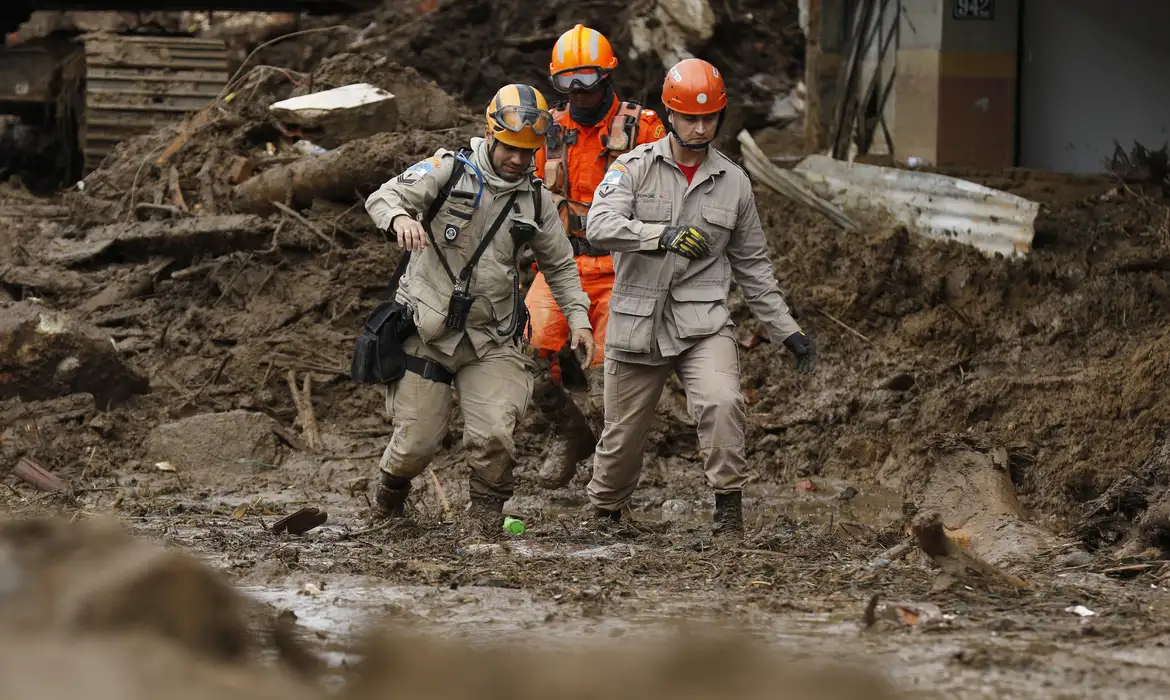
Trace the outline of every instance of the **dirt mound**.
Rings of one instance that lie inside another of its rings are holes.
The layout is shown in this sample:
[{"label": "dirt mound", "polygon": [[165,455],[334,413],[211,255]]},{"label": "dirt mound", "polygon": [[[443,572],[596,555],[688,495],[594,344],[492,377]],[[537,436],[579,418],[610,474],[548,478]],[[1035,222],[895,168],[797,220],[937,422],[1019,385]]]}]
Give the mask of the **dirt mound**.
[{"label": "dirt mound", "polygon": [[[578,22],[600,30],[611,40],[621,63],[614,82],[619,94],[661,112],[661,87],[667,65],[653,52],[637,53],[631,34],[632,19],[644,17],[651,28],[659,26],[654,4],[602,0],[585,4],[563,0],[532,5],[521,0],[421,3],[392,0],[375,11],[344,18],[320,18],[303,21],[306,29],[345,25],[337,30],[300,36],[262,49],[254,60],[307,73],[339,53],[353,53],[375,63],[386,60],[412,68],[477,113],[501,85],[522,81],[540,88],[550,100],[559,99],[548,85],[548,67],[553,45],[560,34]],[[710,3],[715,28],[707,38],[695,38],[681,50],[711,61],[724,72],[734,107],[728,118],[728,131],[733,135],[741,124],[754,129],[772,123],[772,105],[803,76],[804,38],[798,24],[798,1],[732,0]],[[726,139],[729,149],[736,149],[733,136]]]},{"label": "dirt mound", "polygon": [[312,74],[314,89],[321,90],[356,83],[368,83],[395,94],[400,123],[405,128],[432,130],[451,128],[472,117],[455,98],[445,92],[432,81],[425,78],[415,69],[395,63],[384,57],[373,58],[355,53],[344,53],[327,58]]},{"label": "dirt mound", "polygon": [[242,662],[253,644],[244,616],[245,602],[216,572],[190,556],[137,540],[111,521],[74,524],[62,519],[36,519],[8,522],[0,526],[0,574],[7,583],[0,611],[0,636],[28,631],[64,635],[99,635],[127,632],[152,633],[191,653],[224,662]]},{"label": "dirt mound", "polygon": [[1139,464],[1151,445],[1153,425],[1170,419],[1170,405],[1160,399],[1167,352],[1164,325],[1170,290],[1170,261],[1164,247],[1167,204],[1134,192],[1118,192],[1109,180],[998,173],[998,185],[1008,190],[1027,191],[1046,205],[1038,219],[1035,251],[1023,262],[989,259],[967,246],[926,241],[897,228],[872,228],[850,237],[822,218],[767,193],[759,193],[765,227],[772,231],[779,280],[790,293],[801,321],[816,330],[828,372],[800,386],[787,372],[775,373],[776,350],[752,351],[744,360],[749,386],[754,382],[756,436],[775,434],[792,447],[784,464],[772,468],[788,476],[822,473],[841,474],[881,466],[876,477],[902,480],[913,493],[913,475],[924,467],[921,445],[935,431],[966,432],[1014,450],[1013,476],[1030,506],[1064,514],[1100,492],[1112,479]]}]

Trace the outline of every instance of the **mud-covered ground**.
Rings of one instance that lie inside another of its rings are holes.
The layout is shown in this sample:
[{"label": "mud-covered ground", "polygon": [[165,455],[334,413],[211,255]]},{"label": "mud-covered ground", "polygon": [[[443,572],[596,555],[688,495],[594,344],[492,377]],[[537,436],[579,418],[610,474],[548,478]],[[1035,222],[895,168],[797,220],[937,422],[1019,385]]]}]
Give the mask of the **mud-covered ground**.
[{"label": "mud-covered ground", "polygon": [[[184,130],[179,125],[126,143],[76,191],[40,200],[11,185],[0,190],[0,315],[31,305],[61,311],[98,341],[76,347],[143,379],[141,387],[104,405],[128,380],[57,386],[44,378],[63,369],[50,349],[8,359],[26,335],[0,328],[0,417],[0,509],[19,517],[61,510],[71,518],[113,513],[144,537],[198,554],[259,601],[297,614],[298,634],[342,676],[355,655],[348,636],[388,616],[462,639],[518,639],[533,646],[624,643],[677,618],[735,624],[799,659],[864,664],[923,697],[1159,697],[1166,681],[1165,553],[1156,528],[1128,528],[1168,484],[1155,477],[1141,500],[1119,499],[1121,530],[1086,527],[1086,508],[1158,450],[1158,430],[1170,417],[1165,389],[1170,371],[1170,205],[1159,190],[1107,177],[1068,177],[1022,171],[956,174],[1042,202],[1033,253],[1023,261],[994,260],[959,244],[931,242],[878,222],[856,235],[762,187],[755,191],[779,279],[798,318],[820,347],[819,373],[801,378],[783,349],[762,341],[742,301],[736,304],[749,431],[748,539],[738,548],[714,548],[706,535],[710,506],[684,397],[676,384],[664,394],[633,507],[634,528],[605,534],[581,529],[587,465],[569,487],[549,492],[535,483],[550,441],[548,422],[533,410],[517,433],[520,485],[508,507],[529,529],[497,546],[467,546],[458,539],[467,482],[456,417],[447,444],[411,499],[423,533],[394,536],[368,519],[373,476],[390,430],[378,391],[346,379],[354,335],[397,260],[397,252],[367,220],[358,201],[314,201],[301,211],[234,220],[231,230],[185,235],[183,227],[237,210],[227,172],[238,155],[261,171],[299,158],[263,113],[274,98],[362,79],[399,95],[400,130],[376,141],[391,172],[476,133],[478,105],[497,81],[495,62],[510,66],[508,79],[537,78],[567,10],[555,2],[525,16],[470,3],[443,3],[430,11],[393,9],[349,23],[366,34],[336,45],[317,34],[274,47],[262,62],[302,72],[259,69],[245,77],[163,168],[152,163]],[[967,544],[1025,581],[1023,589],[949,578],[912,543],[911,518],[936,508],[956,534],[988,522]],[[955,450],[994,458],[1002,492],[1015,491],[1026,513],[1000,505],[1011,498],[950,485]],[[743,58],[742,22],[729,22],[703,51],[753,72],[761,68]],[[304,505],[325,510],[328,522],[302,536],[272,535],[267,528]],[[21,459],[32,460],[70,484],[72,495],[44,493],[12,472]],[[310,450],[289,383],[304,391],[305,378],[322,445]],[[506,35],[494,61],[466,62],[461,45]],[[630,92],[660,79],[650,60],[626,74]],[[799,37],[794,13],[778,3],[779,37]],[[619,16],[608,3],[595,3],[599,27]],[[767,9],[716,3],[719,16]],[[966,511],[940,495],[950,488],[974,504]],[[1033,527],[1027,548],[1006,530]],[[797,48],[784,61],[796,75]]]}]

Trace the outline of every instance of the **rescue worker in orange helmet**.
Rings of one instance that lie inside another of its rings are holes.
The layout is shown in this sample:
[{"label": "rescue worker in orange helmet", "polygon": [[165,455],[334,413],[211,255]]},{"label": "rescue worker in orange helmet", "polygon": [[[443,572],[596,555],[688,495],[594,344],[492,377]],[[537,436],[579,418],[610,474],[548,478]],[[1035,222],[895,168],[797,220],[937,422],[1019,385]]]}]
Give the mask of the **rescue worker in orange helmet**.
[{"label": "rescue worker in orange helmet", "polygon": [[663,388],[672,373],[678,375],[695,421],[708,484],[715,494],[714,533],[721,539],[743,537],[742,490],[746,482],[744,398],[741,391],[737,343],[726,297],[734,280],[751,312],[762,322],[773,342],[783,345],[795,356],[798,371],[811,372],[817,359],[813,345],[794,319],[777,283],[749,177],[730,159],[712,147],[728,102],[724,82],[715,66],[694,57],[678,63],[667,72],[662,95],[672,135],[619,157],[600,184],[589,214],[587,234],[590,243],[613,251],[615,275],[604,364],[604,423],[587,492],[600,524],[619,520],[639,481],[645,441]]},{"label": "rescue worker in orange helmet", "polygon": [[[582,285],[590,300],[590,316],[596,349],[593,364],[585,373],[590,397],[586,404],[590,420],[599,430],[601,421],[601,365],[614,267],[608,253],[591,247],[585,236],[588,209],[595,189],[616,157],[639,145],[664,137],[666,127],[654,111],[616,96],[611,77],[619,62],[607,38],[597,31],[579,24],[561,35],[553,47],[549,71],[553,89],[568,98],[551,109],[555,122],[535,160],[536,174],[552,194],[573,248]],[[551,417],[565,441],[555,446],[549,459],[560,473],[550,486],[561,486],[575,475],[577,462],[591,455],[596,442],[592,430],[583,430],[584,418],[565,392],[561,374],[563,365],[557,356],[569,339],[569,329],[542,273],[537,274],[525,299],[531,318],[531,344],[539,357],[549,360],[549,380],[535,398],[545,413]]]}]

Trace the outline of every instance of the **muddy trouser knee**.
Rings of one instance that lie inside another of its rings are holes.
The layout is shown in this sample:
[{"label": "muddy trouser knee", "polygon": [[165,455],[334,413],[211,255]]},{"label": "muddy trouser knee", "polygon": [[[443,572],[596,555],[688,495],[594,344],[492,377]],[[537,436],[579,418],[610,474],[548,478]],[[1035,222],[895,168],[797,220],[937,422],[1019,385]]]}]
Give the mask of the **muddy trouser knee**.
[{"label": "muddy trouser knee", "polygon": [[[452,402],[452,386],[448,384],[427,379],[413,372],[407,371],[400,380],[385,389],[385,411],[394,424],[393,435],[380,460],[380,470],[385,473],[410,479],[419,475],[429,464],[440,448],[447,431]],[[415,338],[406,342],[407,353],[416,353],[421,344]]]},{"label": "muddy trouser knee", "polygon": [[513,434],[517,424],[527,409],[533,389],[532,361],[511,344],[489,349],[484,356],[461,367],[455,379],[464,420],[464,446],[471,472],[469,487],[472,498],[508,499],[514,491],[515,446]]},{"label": "muddy trouser knee", "polygon": [[744,441],[745,410],[740,381],[737,346],[734,339],[723,335],[716,335],[704,339],[681,355],[676,364],[676,369],[687,396],[689,410],[696,422],[700,448],[705,460],[705,473],[709,486],[717,493],[740,491],[747,481]]},{"label": "muddy trouser knee", "polygon": [[588,498],[595,507],[611,511],[619,510],[630,500],[641,474],[644,447],[663,387],[672,370],[669,365],[646,365],[624,362],[606,358],[604,365],[604,427],[595,453],[593,475],[587,487]]}]

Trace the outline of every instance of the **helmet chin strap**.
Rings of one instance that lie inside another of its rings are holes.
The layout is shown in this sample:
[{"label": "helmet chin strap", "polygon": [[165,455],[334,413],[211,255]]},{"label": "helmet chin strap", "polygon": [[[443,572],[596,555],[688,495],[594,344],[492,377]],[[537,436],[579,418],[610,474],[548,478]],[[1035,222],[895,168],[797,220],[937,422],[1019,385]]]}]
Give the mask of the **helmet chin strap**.
[{"label": "helmet chin strap", "polygon": [[[692,144],[684,142],[675,130],[669,119],[667,121],[667,125],[670,132],[678,144],[685,148],[693,150],[703,150],[709,147],[718,135],[724,120],[726,109],[720,110],[714,135],[706,141],[698,144]],[[668,110],[668,117],[670,112]]]}]

